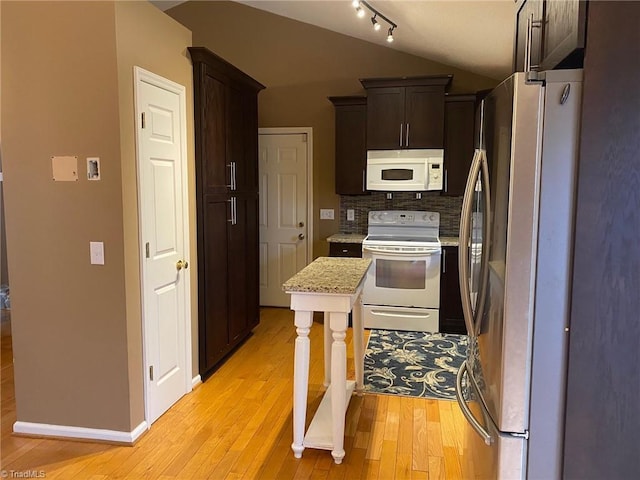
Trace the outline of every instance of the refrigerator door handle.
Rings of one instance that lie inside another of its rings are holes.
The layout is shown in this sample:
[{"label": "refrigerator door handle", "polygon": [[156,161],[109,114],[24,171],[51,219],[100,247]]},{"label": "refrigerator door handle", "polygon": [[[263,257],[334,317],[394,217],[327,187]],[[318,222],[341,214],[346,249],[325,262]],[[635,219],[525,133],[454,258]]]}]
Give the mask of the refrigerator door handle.
[{"label": "refrigerator door handle", "polygon": [[486,152],[483,148],[480,152],[480,159],[482,174],[484,181],[482,188],[484,196],[484,208],[482,232],[482,239],[483,247],[480,272],[481,280],[480,287],[476,304],[476,316],[473,320],[474,332],[479,332],[487,292],[489,267],[488,247],[491,243],[491,227],[490,223],[491,217],[491,200],[488,167],[488,161],[486,156]]},{"label": "refrigerator door handle", "polygon": [[[467,370],[466,360],[459,369],[456,378],[456,400],[463,414],[469,423],[480,436],[487,446],[493,444],[493,439],[478,420],[473,415],[473,414],[467,405],[462,392],[462,379]],[[469,384],[471,383],[469,379]]]},{"label": "refrigerator door handle", "polygon": [[473,205],[472,201],[478,176],[480,172],[482,161],[481,149],[476,149],[473,158],[464,194],[461,215],[459,239],[460,240],[458,253],[459,273],[459,281],[464,320],[468,335],[475,336],[474,320],[472,310],[470,289],[469,282],[469,263],[470,235],[471,217]]}]

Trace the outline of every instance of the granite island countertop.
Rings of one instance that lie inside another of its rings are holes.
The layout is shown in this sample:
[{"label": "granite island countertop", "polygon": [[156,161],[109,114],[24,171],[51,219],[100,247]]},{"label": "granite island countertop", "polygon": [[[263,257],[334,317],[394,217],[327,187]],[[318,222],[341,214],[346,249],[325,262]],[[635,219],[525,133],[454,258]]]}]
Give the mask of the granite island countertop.
[{"label": "granite island countertop", "polygon": [[370,259],[339,257],[319,257],[288,280],[282,285],[282,289],[286,292],[330,293],[341,294],[355,294],[371,263]]},{"label": "granite island countertop", "polygon": [[351,233],[338,233],[330,236],[326,239],[327,242],[332,243],[357,243],[361,244],[366,236],[361,234]]}]

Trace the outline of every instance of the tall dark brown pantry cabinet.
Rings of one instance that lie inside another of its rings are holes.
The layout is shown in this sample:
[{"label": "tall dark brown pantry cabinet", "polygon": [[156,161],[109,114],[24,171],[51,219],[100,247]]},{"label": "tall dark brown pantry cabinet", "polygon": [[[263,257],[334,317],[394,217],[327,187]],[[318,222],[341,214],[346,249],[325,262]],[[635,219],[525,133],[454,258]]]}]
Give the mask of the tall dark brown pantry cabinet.
[{"label": "tall dark brown pantry cabinet", "polygon": [[197,235],[198,261],[198,303],[199,369],[202,379],[207,378],[224,357],[245,338],[259,322],[258,201],[258,148],[257,95],[264,86],[205,48],[192,46],[189,50],[192,58],[194,73]]}]

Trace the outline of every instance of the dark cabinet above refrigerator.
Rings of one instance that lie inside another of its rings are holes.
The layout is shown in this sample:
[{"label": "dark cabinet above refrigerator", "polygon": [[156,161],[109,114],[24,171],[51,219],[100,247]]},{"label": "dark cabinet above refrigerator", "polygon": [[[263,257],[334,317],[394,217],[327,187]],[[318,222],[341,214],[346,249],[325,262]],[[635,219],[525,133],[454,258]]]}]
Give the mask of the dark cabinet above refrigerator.
[{"label": "dark cabinet above refrigerator", "polygon": [[514,52],[514,71],[518,72],[529,71],[542,71],[563,68],[582,68],[585,45],[587,1],[581,0],[519,0],[516,9],[516,28]]}]

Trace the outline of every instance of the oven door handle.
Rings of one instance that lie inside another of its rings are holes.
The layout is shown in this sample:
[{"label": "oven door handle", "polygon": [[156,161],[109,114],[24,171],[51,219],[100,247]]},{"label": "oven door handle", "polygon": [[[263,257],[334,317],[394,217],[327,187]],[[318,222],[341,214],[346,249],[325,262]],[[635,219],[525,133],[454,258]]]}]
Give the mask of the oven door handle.
[{"label": "oven door handle", "polygon": [[367,252],[387,255],[408,257],[409,256],[428,256],[442,253],[441,252],[441,248],[436,248],[426,249],[418,251],[408,251],[388,250],[384,248],[380,248],[365,246],[363,246],[363,252]]}]

